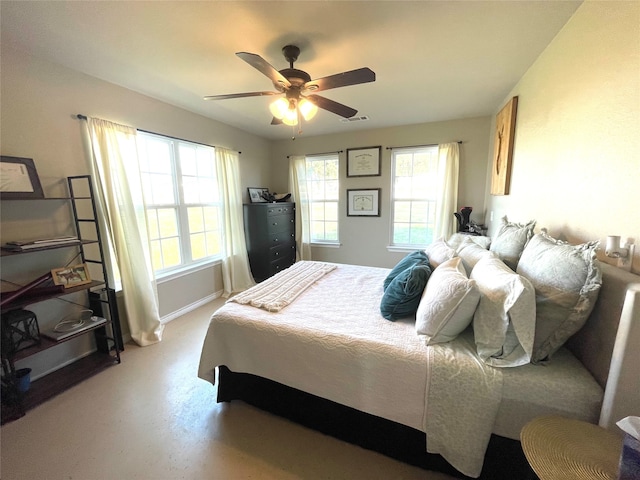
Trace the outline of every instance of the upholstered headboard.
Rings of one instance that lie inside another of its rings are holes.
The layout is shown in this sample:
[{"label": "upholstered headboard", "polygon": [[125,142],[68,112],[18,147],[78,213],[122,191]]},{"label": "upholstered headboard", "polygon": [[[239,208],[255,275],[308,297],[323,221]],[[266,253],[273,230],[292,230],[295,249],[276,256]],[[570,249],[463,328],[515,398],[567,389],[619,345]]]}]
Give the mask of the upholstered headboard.
[{"label": "upholstered headboard", "polygon": [[605,395],[601,414],[600,425],[610,428],[619,420],[629,415],[640,415],[640,376],[637,372],[637,366],[640,361],[640,276],[625,271],[619,268],[600,262],[602,273],[602,286],[595,306],[585,326],[567,342],[567,346],[581,361],[605,390]]}]

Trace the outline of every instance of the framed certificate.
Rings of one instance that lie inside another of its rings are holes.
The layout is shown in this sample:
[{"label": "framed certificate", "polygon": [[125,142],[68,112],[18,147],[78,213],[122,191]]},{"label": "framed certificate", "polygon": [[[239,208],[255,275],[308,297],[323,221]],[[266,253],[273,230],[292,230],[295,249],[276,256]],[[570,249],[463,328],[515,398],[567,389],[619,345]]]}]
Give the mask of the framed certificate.
[{"label": "framed certificate", "polygon": [[347,190],[347,216],[380,216],[380,188],[374,189],[365,189],[355,190],[351,189]]},{"label": "framed certificate", "polygon": [[41,186],[33,160],[29,158],[2,156],[0,158],[0,198],[44,198],[44,194]]},{"label": "framed certificate", "polygon": [[376,146],[374,147],[368,147],[352,149],[347,149],[347,177],[381,176],[381,146]]}]

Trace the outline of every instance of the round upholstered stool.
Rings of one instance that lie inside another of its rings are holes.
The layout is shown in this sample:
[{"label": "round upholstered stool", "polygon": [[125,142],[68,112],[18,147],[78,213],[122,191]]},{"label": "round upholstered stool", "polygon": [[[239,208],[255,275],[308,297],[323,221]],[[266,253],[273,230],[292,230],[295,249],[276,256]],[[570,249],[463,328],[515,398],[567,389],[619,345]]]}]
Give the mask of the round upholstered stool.
[{"label": "round upholstered stool", "polygon": [[619,463],[622,447],[622,438],[612,432],[598,426],[586,422],[555,416],[545,416],[534,419],[524,426],[521,432],[521,444],[526,457],[534,472],[543,480],[577,480],[600,479],[616,480],[618,476]]}]

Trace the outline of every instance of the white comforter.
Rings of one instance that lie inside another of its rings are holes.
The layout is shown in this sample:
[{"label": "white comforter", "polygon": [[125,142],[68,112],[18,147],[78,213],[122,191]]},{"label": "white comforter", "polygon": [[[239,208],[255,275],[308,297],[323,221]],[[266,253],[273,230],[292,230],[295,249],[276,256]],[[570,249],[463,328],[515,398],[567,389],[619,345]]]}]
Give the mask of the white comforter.
[{"label": "white comforter", "polygon": [[416,334],[413,318],[390,322],[382,317],[379,310],[383,280],[390,270],[339,264],[336,269],[312,285],[287,307],[276,313],[229,301],[213,315],[204,343],[199,370],[200,377],[215,384],[215,366],[225,365],[233,371],[255,374],[321,397],[424,431],[427,435],[429,452],[442,454],[453,466],[468,476],[479,477],[486,448],[499,404],[502,382],[500,370],[486,366],[478,359],[467,335],[443,346],[426,347],[424,338]]}]

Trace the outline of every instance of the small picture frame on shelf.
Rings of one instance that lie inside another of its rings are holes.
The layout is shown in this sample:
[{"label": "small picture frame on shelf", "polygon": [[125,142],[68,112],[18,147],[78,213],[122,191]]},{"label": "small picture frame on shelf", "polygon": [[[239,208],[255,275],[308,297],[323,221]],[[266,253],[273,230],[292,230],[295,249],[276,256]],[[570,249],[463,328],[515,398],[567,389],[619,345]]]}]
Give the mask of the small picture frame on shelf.
[{"label": "small picture frame on shelf", "polygon": [[263,193],[267,193],[269,188],[255,187],[249,187],[248,192],[251,203],[264,203],[268,201],[263,197]]},{"label": "small picture frame on shelf", "polygon": [[80,264],[72,266],[57,268],[50,271],[55,285],[62,285],[66,288],[74,287],[85,284],[91,283],[91,280],[88,268],[86,264]]},{"label": "small picture frame on shelf", "polygon": [[44,198],[44,194],[40,182],[33,159],[7,156],[0,156],[0,198],[6,199],[17,198],[15,199]]},{"label": "small picture frame on shelf", "polygon": [[380,216],[380,188],[375,188],[373,189],[361,189],[357,190],[351,189],[347,189],[347,197],[348,201],[347,206],[347,216]]},{"label": "small picture frame on shelf", "polygon": [[375,146],[369,147],[347,149],[347,177],[354,177],[377,176],[381,175],[380,161],[381,153],[381,146]]}]

